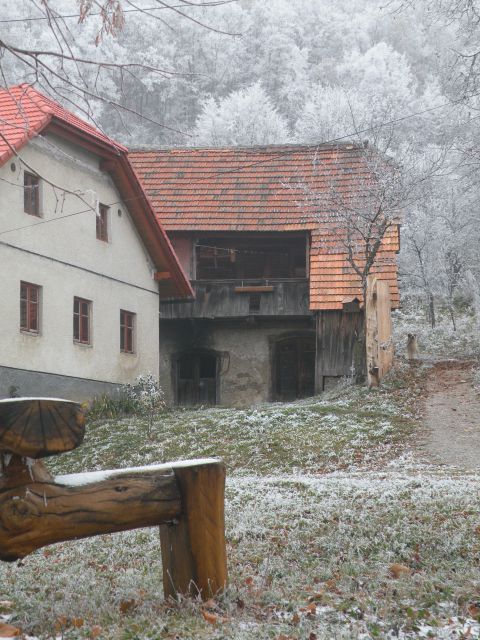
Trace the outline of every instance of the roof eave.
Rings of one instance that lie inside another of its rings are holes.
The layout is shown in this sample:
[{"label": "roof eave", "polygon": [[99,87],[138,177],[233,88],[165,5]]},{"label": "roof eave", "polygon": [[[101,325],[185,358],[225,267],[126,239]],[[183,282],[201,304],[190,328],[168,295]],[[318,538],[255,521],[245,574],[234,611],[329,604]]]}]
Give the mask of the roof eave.
[{"label": "roof eave", "polygon": [[141,238],[151,257],[157,270],[170,272],[171,279],[162,282],[159,286],[160,296],[171,298],[194,298],[194,293],[190,284],[162,227],[158,224],[151,204],[133,168],[128,159],[126,148],[120,145],[114,146],[93,137],[89,134],[53,116],[50,123],[43,128],[79,144],[85,148],[103,159],[102,168],[109,172],[132,216]]}]

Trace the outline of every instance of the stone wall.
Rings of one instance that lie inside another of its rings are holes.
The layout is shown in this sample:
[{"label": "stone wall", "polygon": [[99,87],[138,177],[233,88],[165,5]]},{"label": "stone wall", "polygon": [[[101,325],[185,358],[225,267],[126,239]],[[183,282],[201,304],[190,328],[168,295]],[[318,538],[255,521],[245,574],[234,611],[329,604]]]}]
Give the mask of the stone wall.
[{"label": "stone wall", "polygon": [[164,390],[168,404],[174,404],[174,371],[173,362],[178,354],[191,349],[209,349],[218,353],[220,365],[217,403],[226,406],[238,405],[245,406],[272,400],[272,370],[273,344],[281,335],[310,332],[314,335],[315,327],[313,318],[298,320],[269,320],[256,318],[241,321],[203,320],[187,321],[161,321],[160,326],[160,382]]},{"label": "stone wall", "polygon": [[0,398],[9,398],[15,391],[15,395],[30,397],[58,397],[81,402],[90,400],[94,397],[105,393],[111,395],[118,391],[119,385],[99,381],[32,371],[0,366]]}]

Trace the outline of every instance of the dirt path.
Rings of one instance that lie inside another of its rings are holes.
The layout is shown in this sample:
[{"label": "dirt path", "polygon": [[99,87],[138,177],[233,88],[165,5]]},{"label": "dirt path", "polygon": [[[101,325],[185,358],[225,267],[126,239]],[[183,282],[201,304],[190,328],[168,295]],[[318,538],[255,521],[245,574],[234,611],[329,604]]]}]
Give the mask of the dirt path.
[{"label": "dirt path", "polygon": [[472,387],[472,363],[456,362],[444,362],[436,364],[427,383],[427,393],[424,418],[425,431],[418,444],[423,456],[432,463],[452,465],[469,470],[480,470],[480,394]]}]

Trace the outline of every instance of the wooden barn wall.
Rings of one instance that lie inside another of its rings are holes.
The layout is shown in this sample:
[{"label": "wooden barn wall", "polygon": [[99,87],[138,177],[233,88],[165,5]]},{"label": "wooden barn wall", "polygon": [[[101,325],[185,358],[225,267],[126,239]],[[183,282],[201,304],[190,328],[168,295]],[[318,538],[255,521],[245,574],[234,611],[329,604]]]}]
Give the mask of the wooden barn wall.
[{"label": "wooden barn wall", "polygon": [[321,392],[326,384],[326,378],[352,375],[352,364],[355,358],[357,373],[359,368],[363,370],[365,366],[362,348],[359,341],[363,334],[363,312],[347,313],[343,311],[322,311],[317,313],[316,324],[317,349],[316,370],[316,393]]}]

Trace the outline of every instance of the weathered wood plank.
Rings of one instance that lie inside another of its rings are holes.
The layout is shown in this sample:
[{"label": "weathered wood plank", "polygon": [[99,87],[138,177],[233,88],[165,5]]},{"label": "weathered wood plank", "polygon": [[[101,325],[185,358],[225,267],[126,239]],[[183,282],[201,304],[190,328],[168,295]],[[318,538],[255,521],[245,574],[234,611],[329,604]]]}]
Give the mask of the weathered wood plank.
[{"label": "weathered wood plank", "polygon": [[227,585],[227,572],[224,517],[225,468],[222,461],[197,465],[193,467],[174,468],[174,472],[180,487],[182,498],[182,513],[177,522],[160,526],[161,547],[163,560],[163,580],[165,596],[176,597],[177,593],[199,595],[203,598],[211,597]]},{"label": "weathered wood plank", "polygon": [[356,368],[355,375],[361,375],[364,369],[364,358],[357,358],[356,347],[363,335],[363,312],[356,313],[339,311],[323,311],[317,313],[317,351],[316,391],[320,393],[323,389],[323,377],[328,376],[336,377],[341,376],[348,376],[352,374],[352,365]]}]

